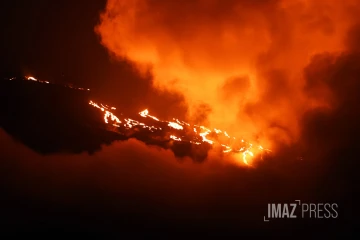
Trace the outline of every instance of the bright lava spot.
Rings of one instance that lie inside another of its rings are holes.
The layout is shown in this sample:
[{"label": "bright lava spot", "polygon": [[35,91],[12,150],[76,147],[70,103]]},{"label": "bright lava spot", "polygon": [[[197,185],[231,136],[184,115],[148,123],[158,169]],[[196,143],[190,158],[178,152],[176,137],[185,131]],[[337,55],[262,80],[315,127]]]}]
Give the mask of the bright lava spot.
[{"label": "bright lava spot", "polygon": [[26,78],[29,80],[36,81],[39,81],[35,78],[30,76]]},{"label": "bright lava spot", "polygon": [[175,129],[181,130],[184,128],[182,126],[177,123],[171,122],[169,122],[168,126],[169,126]]},{"label": "bright lava spot", "polygon": [[170,138],[176,141],[181,141],[181,138],[179,138],[173,135],[171,135]]}]

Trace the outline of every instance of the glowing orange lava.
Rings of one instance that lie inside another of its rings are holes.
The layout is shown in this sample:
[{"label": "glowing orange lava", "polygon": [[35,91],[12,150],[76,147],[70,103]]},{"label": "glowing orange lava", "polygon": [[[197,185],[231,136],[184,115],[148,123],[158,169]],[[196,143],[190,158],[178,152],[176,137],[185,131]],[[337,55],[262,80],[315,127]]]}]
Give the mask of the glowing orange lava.
[{"label": "glowing orange lava", "polygon": [[[242,153],[241,162],[247,165],[251,165],[250,160],[263,152],[267,152],[271,150],[268,150],[259,145],[254,152],[253,144],[247,142],[241,139],[242,146],[237,148],[231,145],[231,143],[224,143],[219,140],[220,135],[224,135],[229,140],[235,140],[236,138],[231,136],[225,131],[216,128],[212,130],[203,126],[192,125],[174,118],[175,122],[171,121],[164,121],[154,116],[150,115],[148,108],[138,113],[142,118],[149,118],[155,121],[151,126],[136,120],[128,118],[126,118],[122,121],[113,113],[108,110],[111,109],[115,110],[115,107],[109,107],[108,105],[98,104],[90,100],[90,105],[99,109],[104,112],[104,122],[108,124],[109,123],[116,127],[123,127],[130,129],[135,127],[139,127],[150,130],[151,132],[163,130],[160,126],[156,126],[160,123],[165,123],[170,128],[176,131],[183,136],[188,134],[185,133],[185,128],[191,129],[194,134],[193,136],[188,136],[189,140],[183,139],[186,137],[179,137],[174,134],[170,134],[169,138],[175,141],[182,142],[187,141],[192,144],[199,145],[206,143],[215,146],[220,146],[223,153]],[[124,122],[124,124],[120,126],[119,123],[121,123]]]},{"label": "glowing orange lava", "polygon": [[[91,100],[90,99],[89,104],[103,112],[103,119],[105,124],[111,124],[120,133],[122,128],[129,130],[134,128],[141,129],[154,133],[164,131],[169,140],[180,142],[187,142],[196,145],[208,144],[215,148],[220,147],[222,152],[226,154],[235,154],[237,160],[246,165],[251,166],[251,161],[258,156],[260,156],[265,152],[269,152],[269,149],[265,149],[261,146],[253,147],[253,144],[241,139],[239,143],[236,143],[236,138],[231,136],[225,131],[216,128],[212,129],[206,127],[188,123],[174,118],[170,121],[165,121],[149,114],[148,108],[138,113],[140,117],[149,119],[153,124],[150,125],[134,119],[126,118],[121,119],[114,114],[113,110],[116,111],[116,108],[101,103],[99,104]],[[47,81],[42,81],[30,76],[26,76],[24,79],[41,83],[50,83]],[[84,90],[84,88],[75,88],[79,90]],[[11,78],[8,80],[13,80],[17,78]]]}]

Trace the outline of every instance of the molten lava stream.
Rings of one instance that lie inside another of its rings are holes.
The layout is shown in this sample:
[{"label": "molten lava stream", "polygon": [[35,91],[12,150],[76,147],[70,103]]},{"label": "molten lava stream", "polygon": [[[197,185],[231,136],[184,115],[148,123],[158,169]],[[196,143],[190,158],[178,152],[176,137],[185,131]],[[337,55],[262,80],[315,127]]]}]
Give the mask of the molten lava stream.
[{"label": "molten lava stream", "polygon": [[[135,119],[125,118],[121,120],[112,112],[109,110],[116,110],[116,107],[109,107],[108,105],[98,104],[90,100],[89,104],[103,112],[104,112],[104,122],[118,128],[119,132],[123,133],[132,129],[141,129],[149,131],[151,133],[163,133],[164,131],[170,133],[168,136],[168,141],[172,140],[178,142],[187,142],[196,145],[207,144],[219,146],[221,147],[223,153],[228,154],[235,153],[237,159],[238,154],[241,153],[241,162],[246,165],[250,166],[250,158],[254,158],[257,155],[270,151],[259,145],[255,150],[252,144],[247,142],[242,139],[240,147],[234,147],[235,144],[229,144],[230,141],[224,142],[219,141],[220,137],[230,140],[230,139],[235,140],[235,137],[231,137],[227,132],[216,128],[212,130],[203,126],[193,125],[177,119],[172,119],[175,121],[164,121],[154,116],[150,115],[148,109],[143,110],[139,114],[140,117],[150,119],[153,124],[149,125]],[[215,136],[214,138],[209,137],[210,135]]]}]

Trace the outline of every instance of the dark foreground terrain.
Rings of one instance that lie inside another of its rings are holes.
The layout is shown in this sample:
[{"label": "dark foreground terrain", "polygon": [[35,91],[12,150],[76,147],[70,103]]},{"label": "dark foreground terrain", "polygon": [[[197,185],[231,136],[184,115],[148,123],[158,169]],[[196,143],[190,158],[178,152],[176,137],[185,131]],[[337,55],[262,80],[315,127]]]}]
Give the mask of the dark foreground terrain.
[{"label": "dark foreground terrain", "polygon": [[[30,232],[59,234],[64,233],[98,234],[102,236],[115,233],[118,237],[154,235],[174,237],[184,234],[189,237],[260,235],[290,235],[294,237],[322,238],[335,235],[343,237],[354,234],[356,227],[357,182],[356,178],[358,155],[357,144],[335,151],[316,160],[306,157],[302,160],[297,159],[293,149],[287,149],[275,156],[270,156],[254,169],[219,164],[206,160],[192,162],[181,157],[192,155],[180,150],[177,158],[168,151],[148,146],[140,141],[107,130],[100,111],[89,106],[89,92],[60,87],[56,85],[36,83],[28,81],[2,81],[0,88],[0,137],[2,149],[0,153],[1,189],[1,233],[14,235],[19,233]],[[264,223],[268,203],[292,203],[297,199],[307,203],[335,203],[339,206],[337,219],[301,218],[301,211],[297,210],[298,219],[275,219]]]}]

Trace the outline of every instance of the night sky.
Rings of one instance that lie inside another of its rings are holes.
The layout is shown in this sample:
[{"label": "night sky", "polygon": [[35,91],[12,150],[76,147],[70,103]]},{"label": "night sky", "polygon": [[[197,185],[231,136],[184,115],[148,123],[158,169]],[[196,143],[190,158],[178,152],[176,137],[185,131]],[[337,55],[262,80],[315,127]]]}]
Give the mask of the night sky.
[{"label": "night sky", "polygon": [[94,1],[90,2],[84,1],[62,1],[55,4],[47,1],[9,1],[3,4],[1,18],[4,25],[2,34],[3,40],[1,46],[1,72],[3,76],[10,77],[14,75],[33,75],[37,78],[59,83],[71,83],[83,87],[93,89],[96,96],[100,95],[104,101],[122,108],[126,110],[137,111],[152,105],[161,106],[153,110],[158,114],[162,115],[171,113],[175,116],[179,116],[187,110],[182,103],[182,97],[175,93],[160,92],[151,88],[151,80],[147,81],[136,73],[129,63],[109,57],[108,51],[100,43],[99,38],[94,29],[99,22],[99,14],[105,7],[106,1]]}]

